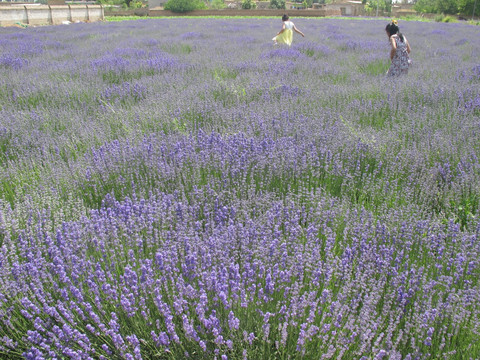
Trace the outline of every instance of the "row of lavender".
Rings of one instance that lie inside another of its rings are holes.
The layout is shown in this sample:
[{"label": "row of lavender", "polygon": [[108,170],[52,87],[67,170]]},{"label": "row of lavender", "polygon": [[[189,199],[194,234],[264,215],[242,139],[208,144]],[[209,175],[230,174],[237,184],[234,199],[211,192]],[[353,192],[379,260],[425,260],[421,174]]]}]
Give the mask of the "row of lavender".
[{"label": "row of lavender", "polygon": [[243,358],[475,358],[480,356],[479,230],[480,28],[462,24],[405,23],[399,24],[412,45],[414,64],[408,76],[394,81],[383,76],[388,68],[388,42],[383,29],[387,20],[294,19],[307,38],[295,38],[292,48],[274,47],[270,41],[282,22],[274,19],[161,19],[130,22],[0,30],[0,355],[4,358],[58,359]]}]

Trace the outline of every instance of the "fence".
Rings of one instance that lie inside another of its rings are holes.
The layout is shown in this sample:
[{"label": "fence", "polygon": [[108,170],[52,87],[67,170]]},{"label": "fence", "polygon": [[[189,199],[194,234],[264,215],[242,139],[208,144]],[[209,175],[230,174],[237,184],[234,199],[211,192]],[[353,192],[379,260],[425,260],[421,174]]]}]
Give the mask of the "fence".
[{"label": "fence", "polygon": [[0,26],[7,26],[16,24],[37,25],[52,25],[61,24],[65,22],[91,22],[104,20],[104,11],[103,6],[99,5],[35,5],[22,5],[0,6]]}]

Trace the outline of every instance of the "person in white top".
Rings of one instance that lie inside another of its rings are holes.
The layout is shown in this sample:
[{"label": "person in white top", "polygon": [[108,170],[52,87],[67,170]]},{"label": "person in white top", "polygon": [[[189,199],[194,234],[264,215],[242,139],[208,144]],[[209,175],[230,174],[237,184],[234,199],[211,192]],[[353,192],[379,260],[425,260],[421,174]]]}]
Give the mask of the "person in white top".
[{"label": "person in white top", "polygon": [[282,28],[272,40],[273,40],[275,45],[278,44],[285,44],[289,46],[291,46],[292,41],[293,37],[293,31],[297,32],[298,33],[303,37],[305,36],[301,31],[297,29],[293,22],[289,20],[289,16],[285,14],[282,17],[283,24]]}]

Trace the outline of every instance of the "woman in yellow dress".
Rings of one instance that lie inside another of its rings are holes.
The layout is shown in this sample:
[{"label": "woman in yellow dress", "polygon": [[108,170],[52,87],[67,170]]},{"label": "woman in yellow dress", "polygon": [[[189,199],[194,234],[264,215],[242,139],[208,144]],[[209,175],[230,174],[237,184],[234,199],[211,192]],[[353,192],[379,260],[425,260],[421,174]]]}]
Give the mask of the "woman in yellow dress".
[{"label": "woman in yellow dress", "polygon": [[297,32],[298,33],[303,37],[305,36],[301,31],[296,28],[293,22],[289,20],[289,16],[285,14],[282,17],[283,24],[282,28],[278,33],[272,40],[273,40],[275,45],[278,44],[286,44],[289,46],[291,46],[293,35],[293,31]]}]

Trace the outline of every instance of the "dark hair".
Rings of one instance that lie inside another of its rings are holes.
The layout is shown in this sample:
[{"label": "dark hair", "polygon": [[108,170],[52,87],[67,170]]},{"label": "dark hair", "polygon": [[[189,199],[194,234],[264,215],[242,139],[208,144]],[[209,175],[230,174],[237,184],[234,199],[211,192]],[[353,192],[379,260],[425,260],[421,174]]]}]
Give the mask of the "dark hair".
[{"label": "dark hair", "polygon": [[404,42],[404,36],[399,32],[399,28],[394,22],[387,24],[386,29],[386,30],[390,36],[397,34],[400,38],[401,41]]},{"label": "dark hair", "polygon": [[285,13],[282,17],[282,21],[287,21],[289,18],[290,17],[286,14]]}]

